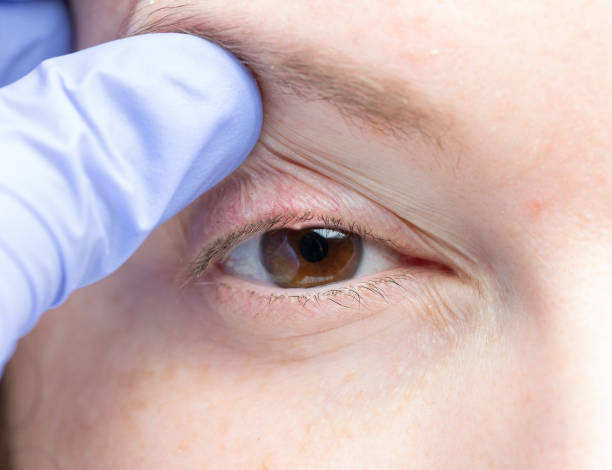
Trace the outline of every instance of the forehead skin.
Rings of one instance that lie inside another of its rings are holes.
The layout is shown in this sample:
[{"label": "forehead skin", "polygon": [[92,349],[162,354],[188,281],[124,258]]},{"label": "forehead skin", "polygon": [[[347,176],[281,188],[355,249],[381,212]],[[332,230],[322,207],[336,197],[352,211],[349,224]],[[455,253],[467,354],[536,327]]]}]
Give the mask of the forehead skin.
[{"label": "forehead skin", "polygon": [[[203,463],[227,463],[224,468],[240,468],[257,461],[261,468],[608,468],[612,386],[608,364],[612,318],[610,314],[612,162],[612,36],[608,28],[612,7],[607,1],[418,1],[155,0],[74,0],[79,48],[107,41],[160,19],[180,3],[186,18],[222,23],[241,41],[273,40],[283,49],[308,46],[311,51],[341,52],[364,70],[402,82],[441,122],[439,143],[416,138],[399,140],[345,120],[331,104],[278,94],[268,82],[260,82],[266,98],[264,144],[287,153],[291,160],[344,183],[437,238],[493,298],[497,293],[502,301],[486,306],[485,313],[508,326],[502,338],[467,338],[461,348],[428,368],[421,378],[410,370],[406,343],[392,328],[377,340],[357,342],[352,351],[295,365],[262,364],[207,345],[184,318],[163,275],[179,258],[173,243],[181,216],[157,231],[123,269],[99,284],[81,290],[64,306],[46,315],[39,328],[22,343],[9,372],[9,395],[17,404],[10,413],[29,417],[17,438],[23,448],[57,448],[58,461],[88,463],[73,468],[139,468],[202,467]],[[32,362],[39,363],[33,378],[26,376]]]}]

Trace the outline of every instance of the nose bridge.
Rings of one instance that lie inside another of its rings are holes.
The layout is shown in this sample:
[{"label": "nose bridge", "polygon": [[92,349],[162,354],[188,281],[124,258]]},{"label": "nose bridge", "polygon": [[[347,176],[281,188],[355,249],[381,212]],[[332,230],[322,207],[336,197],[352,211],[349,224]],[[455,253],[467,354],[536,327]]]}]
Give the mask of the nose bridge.
[{"label": "nose bridge", "polygon": [[574,469],[612,469],[612,315],[610,262],[599,255],[584,263],[589,256],[585,252],[564,259],[573,261],[570,266],[552,263],[547,265],[548,274],[541,278],[548,280],[541,292],[539,305],[532,310],[540,343],[532,346],[536,357],[526,357],[525,361],[534,361],[530,377],[538,386],[540,407],[537,422],[542,431],[532,430],[539,436],[532,451],[539,468]]}]

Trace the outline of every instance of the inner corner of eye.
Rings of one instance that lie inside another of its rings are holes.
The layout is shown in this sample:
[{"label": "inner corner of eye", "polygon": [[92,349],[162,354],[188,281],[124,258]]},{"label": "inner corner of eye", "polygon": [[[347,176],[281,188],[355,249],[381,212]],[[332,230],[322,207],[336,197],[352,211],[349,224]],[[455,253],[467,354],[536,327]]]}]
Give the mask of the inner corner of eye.
[{"label": "inner corner of eye", "polygon": [[367,242],[357,234],[336,228],[322,227],[311,227],[300,229],[282,229],[272,230],[251,238],[232,249],[220,266],[227,272],[242,278],[283,288],[311,288],[344,281],[357,277],[374,274],[392,267],[395,261],[379,247]]}]

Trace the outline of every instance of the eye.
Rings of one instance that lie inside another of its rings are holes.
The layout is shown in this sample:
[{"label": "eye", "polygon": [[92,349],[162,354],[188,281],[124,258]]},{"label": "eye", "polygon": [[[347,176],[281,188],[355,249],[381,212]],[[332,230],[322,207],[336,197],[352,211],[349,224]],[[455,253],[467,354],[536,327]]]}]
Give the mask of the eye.
[{"label": "eye", "polygon": [[347,231],[322,227],[311,227],[297,230],[285,229],[269,231],[260,236],[251,238],[234,248],[220,265],[227,272],[248,279],[260,282],[270,283],[283,288],[309,288],[344,281],[355,277],[373,274],[396,266],[399,258],[390,250],[384,248],[377,243],[366,241],[357,234]]},{"label": "eye", "polygon": [[260,238],[259,251],[261,262],[275,284],[285,288],[307,288],[344,280],[353,276],[361,262],[363,250],[363,241],[355,235],[348,232],[323,228],[310,228],[302,230],[277,230],[268,232]]}]

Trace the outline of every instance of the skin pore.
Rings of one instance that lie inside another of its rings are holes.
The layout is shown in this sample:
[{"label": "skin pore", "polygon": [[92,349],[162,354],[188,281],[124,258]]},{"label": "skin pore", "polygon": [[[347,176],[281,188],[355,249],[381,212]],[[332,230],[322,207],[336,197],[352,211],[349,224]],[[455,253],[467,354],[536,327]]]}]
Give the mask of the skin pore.
[{"label": "skin pore", "polygon": [[[608,437],[612,428],[611,312],[612,168],[612,37],[609,31],[610,4],[603,1],[386,1],[158,1],[73,0],[78,48],[145,31],[189,31],[217,40],[237,52],[256,74],[264,98],[265,128],[254,152],[236,173],[155,232],[125,266],[102,282],[78,291],[68,302],[49,313],[21,344],[7,371],[4,386],[13,469],[82,468],[212,468],[298,469],[303,468],[466,468],[608,468],[612,463]],[[369,234],[395,252],[430,262],[419,266],[403,261],[392,270],[346,281],[340,288],[290,294],[223,271],[222,259],[212,258],[203,273],[190,272],[200,253],[238,228],[288,216],[311,217]],[[388,99],[363,103],[375,90]],[[348,83],[355,88],[353,96],[341,88]]]}]

